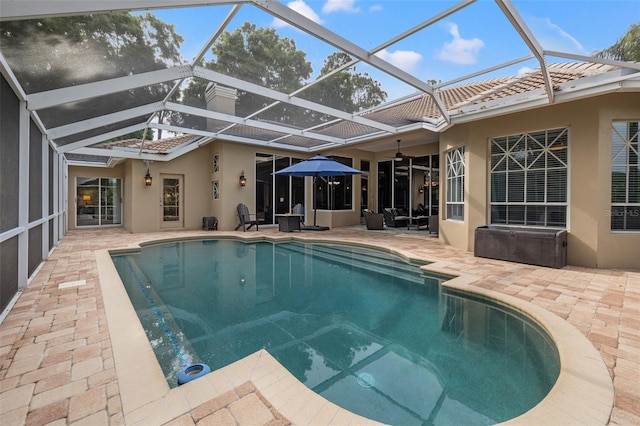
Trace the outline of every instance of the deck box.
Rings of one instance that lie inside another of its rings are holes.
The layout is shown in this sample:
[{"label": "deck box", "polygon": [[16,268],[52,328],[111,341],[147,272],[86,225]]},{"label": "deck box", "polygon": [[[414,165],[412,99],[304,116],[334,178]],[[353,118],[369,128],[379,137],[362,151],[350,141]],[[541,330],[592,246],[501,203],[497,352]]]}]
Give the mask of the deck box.
[{"label": "deck box", "polygon": [[490,225],[478,227],[475,231],[474,252],[475,256],[556,268],[566,267],[567,230],[520,227],[514,227]]}]

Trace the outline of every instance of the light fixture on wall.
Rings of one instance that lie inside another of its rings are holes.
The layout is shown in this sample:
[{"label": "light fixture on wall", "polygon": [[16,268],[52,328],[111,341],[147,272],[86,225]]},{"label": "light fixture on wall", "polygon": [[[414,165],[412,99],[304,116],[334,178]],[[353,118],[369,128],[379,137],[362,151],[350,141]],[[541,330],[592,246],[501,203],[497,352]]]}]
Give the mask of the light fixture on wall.
[{"label": "light fixture on wall", "polygon": [[151,186],[152,184],[152,175],[151,177],[150,172],[149,168],[148,168],[146,173],[144,177],[144,181],[146,186]]},{"label": "light fixture on wall", "polygon": [[241,171],[239,178],[239,184],[241,187],[245,187],[247,181],[245,176],[244,171]]},{"label": "light fixture on wall", "polygon": [[82,195],[82,200],[86,202],[89,201],[91,201],[91,196],[86,194],[84,195]]},{"label": "light fixture on wall", "polygon": [[147,171],[144,177],[145,186],[151,186],[152,184],[152,176],[150,175],[150,171],[149,167],[150,161],[146,160],[144,160],[144,161],[147,166]]},{"label": "light fixture on wall", "polygon": [[144,182],[145,186],[151,186],[151,182],[153,181],[153,177],[152,179],[151,174],[149,171],[149,163],[151,163],[151,161],[147,160],[142,160],[147,166],[147,173],[148,174],[144,175]]}]

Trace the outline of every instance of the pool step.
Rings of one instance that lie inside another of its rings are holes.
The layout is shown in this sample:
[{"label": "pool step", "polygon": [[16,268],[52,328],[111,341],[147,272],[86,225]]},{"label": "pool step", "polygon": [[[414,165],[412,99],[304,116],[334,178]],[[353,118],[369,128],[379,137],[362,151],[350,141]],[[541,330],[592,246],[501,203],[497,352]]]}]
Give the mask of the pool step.
[{"label": "pool step", "polygon": [[[343,247],[335,245],[326,245],[313,245],[313,252],[314,256],[334,264],[338,264],[387,276],[391,278],[398,279],[420,284],[424,284],[425,277],[422,275],[418,265],[407,263],[388,253],[369,249],[362,249],[362,252],[352,251],[346,251]],[[284,245],[278,245],[278,251],[287,251],[295,253],[307,253],[305,245],[292,243]]]}]

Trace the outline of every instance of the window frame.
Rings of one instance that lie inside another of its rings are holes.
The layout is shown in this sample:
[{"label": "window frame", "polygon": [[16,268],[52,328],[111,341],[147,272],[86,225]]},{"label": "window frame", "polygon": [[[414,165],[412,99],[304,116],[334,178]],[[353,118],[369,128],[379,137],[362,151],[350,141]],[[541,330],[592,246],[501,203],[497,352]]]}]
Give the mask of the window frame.
[{"label": "window frame", "polygon": [[220,199],[220,191],[219,180],[218,182],[217,180],[212,182],[212,200],[214,200],[215,201]]},{"label": "window frame", "polygon": [[[75,227],[79,229],[90,228],[122,227],[124,223],[123,212],[123,191],[124,179],[117,177],[104,177],[87,175],[85,176],[76,176],[74,180],[75,208]],[[82,219],[80,215],[88,215],[93,217],[88,220]]]},{"label": "window frame", "polygon": [[218,173],[220,170],[220,157],[218,153],[217,153],[213,155],[212,168],[212,173]]},{"label": "window frame", "polygon": [[464,145],[450,149],[445,152],[445,220],[465,221],[465,213],[464,208],[465,200],[466,150]]},{"label": "window frame", "polygon": [[[499,136],[489,138],[488,145],[488,222],[493,225],[556,229],[569,229],[570,187],[569,158],[571,134],[569,126],[563,126]],[[514,183],[510,185],[510,180],[515,178]]]},{"label": "window frame", "polygon": [[[611,127],[611,162],[610,209],[606,212],[610,220],[609,226],[612,233],[640,233],[640,227],[631,229],[627,228],[630,220],[640,221],[640,188],[634,189],[638,192],[632,196],[631,191],[633,183],[631,179],[633,165],[640,170],[640,120],[613,120]],[[613,173],[624,173],[624,189],[623,193],[616,189],[621,182]],[[619,132],[615,125],[624,125],[624,135]],[[622,228],[614,228],[614,224],[619,223],[622,219]],[[630,132],[630,128],[631,124],[635,124],[634,134]],[[622,196],[625,201],[613,201]],[[631,202],[632,197],[636,197],[638,202]],[[635,164],[631,162],[631,157],[635,157]],[[640,180],[640,176],[636,176],[635,180]],[[621,157],[624,161],[620,163]]]}]

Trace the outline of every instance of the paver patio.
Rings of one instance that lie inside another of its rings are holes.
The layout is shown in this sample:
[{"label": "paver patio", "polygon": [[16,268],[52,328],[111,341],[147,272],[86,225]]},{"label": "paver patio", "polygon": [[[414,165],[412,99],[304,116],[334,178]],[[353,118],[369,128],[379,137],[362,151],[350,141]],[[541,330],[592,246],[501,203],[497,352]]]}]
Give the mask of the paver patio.
[{"label": "paver patio", "polygon": [[[195,231],[130,234],[120,229],[69,232],[30,282],[0,326],[0,425],[125,424],[125,415],[103,300],[103,294],[96,264],[96,250],[129,247],[148,240],[184,237],[228,235],[281,237],[276,228],[262,227],[259,232],[219,232]],[[640,424],[640,271],[603,270],[573,267],[553,269],[478,258],[444,244],[423,232],[394,233],[345,228],[320,233],[296,233],[296,238],[318,238],[380,245],[445,265],[448,269],[480,277],[472,286],[485,288],[518,298],[552,312],[578,329],[599,352],[613,380],[615,399],[609,422],[613,425]],[[175,425],[290,424],[250,381],[231,388],[220,396],[189,408],[186,413],[177,414],[169,423]],[[139,424],[154,424],[152,416],[135,422]],[[58,288],[61,283],[69,283],[66,288]],[[333,424],[339,424],[339,418],[333,418]],[[584,401],[586,410],[591,401]]]}]

